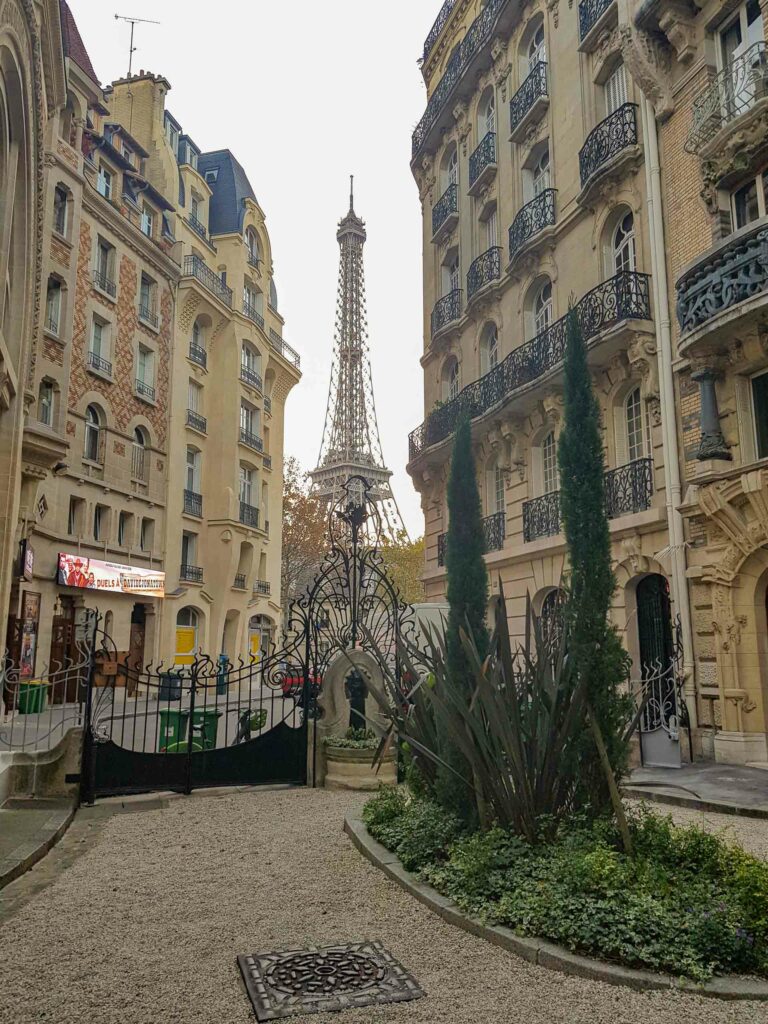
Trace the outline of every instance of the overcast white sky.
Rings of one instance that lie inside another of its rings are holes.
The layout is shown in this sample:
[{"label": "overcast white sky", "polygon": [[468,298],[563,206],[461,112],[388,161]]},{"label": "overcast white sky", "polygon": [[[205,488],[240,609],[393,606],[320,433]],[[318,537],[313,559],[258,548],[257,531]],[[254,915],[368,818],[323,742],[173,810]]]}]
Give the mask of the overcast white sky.
[{"label": "overcast white sky", "polygon": [[136,26],[134,68],[163,74],[172,84],[168,107],[203,151],[229,147],[246,170],[266,216],[272,244],[280,308],[286,320],[285,337],[301,354],[303,378],[287,402],[285,451],[312,469],[318,456],[325,410],[333,339],[338,258],[335,228],[348,207],[348,174],[355,173],[355,206],[367,223],[366,276],[371,357],[381,439],[399,505],[412,538],[424,532],[419,500],[405,471],[408,432],[422,420],[421,216],[416,185],[409,170],[410,135],[425,106],[425,90],[417,65],[425,37],[439,9],[441,0],[218,0],[211,4],[174,0],[68,0],[102,85],[127,73],[129,25],[114,18],[115,13],[158,20],[161,24]]}]

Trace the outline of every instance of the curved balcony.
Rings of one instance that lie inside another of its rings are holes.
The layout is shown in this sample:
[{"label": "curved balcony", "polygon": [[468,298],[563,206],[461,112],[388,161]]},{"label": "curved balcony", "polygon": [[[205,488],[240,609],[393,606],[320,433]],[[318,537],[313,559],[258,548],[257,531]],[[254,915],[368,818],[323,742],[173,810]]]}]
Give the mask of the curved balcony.
[{"label": "curved balcony", "polygon": [[435,204],[432,210],[432,223],[433,241],[437,241],[448,234],[455,226],[459,219],[458,208],[458,184],[452,183]]},{"label": "curved balcony", "polygon": [[[488,554],[503,548],[506,532],[506,513],[502,511],[482,519],[482,524],[485,540],[484,553]],[[442,567],[445,563],[447,533],[443,533],[438,536],[438,565]]]},{"label": "curved balcony", "polygon": [[768,218],[757,224],[742,230],[724,241],[693,263],[677,282],[677,315],[681,333],[681,352],[691,347],[700,336],[705,335],[709,338],[719,330],[728,330],[734,315],[763,312],[768,295]]},{"label": "curved balcony", "polygon": [[[561,364],[565,353],[567,317],[563,317],[531,341],[516,348],[503,361],[482,377],[468,385],[453,399],[432,412],[425,422],[409,435],[409,461],[416,459],[427,448],[439,443],[452,434],[462,416],[467,415],[472,419],[482,416],[495,405],[547,374]],[[651,319],[649,275],[625,271],[602,283],[585,295],[576,307],[585,343],[622,321]]]},{"label": "curved balcony", "polygon": [[432,339],[445,327],[461,318],[462,312],[462,289],[454,289],[436,302],[431,315],[431,333]]},{"label": "curved balcony", "polygon": [[579,37],[582,48],[589,49],[589,44],[592,38],[599,35],[599,31],[616,12],[616,5],[615,0],[581,0],[578,10],[579,20]]},{"label": "curved balcony", "polygon": [[469,301],[488,284],[500,279],[501,273],[501,247],[493,246],[474,260],[470,266],[467,276],[467,296]]},{"label": "curved balcony", "polygon": [[555,205],[556,189],[546,189],[519,210],[509,230],[509,258],[512,262],[530,240],[540,234],[546,228],[555,225]]},{"label": "curved balcony", "polygon": [[530,126],[540,120],[549,105],[547,63],[540,60],[533,68],[511,100],[509,107],[510,117],[511,141],[517,143],[522,142]]},{"label": "curved balcony", "polygon": [[429,99],[426,110],[412,136],[412,160],[416,157],[426,142],[430,132],[437,123],[452,98],[457,87],[474,61],[485,47],[489,47],[497,32],[499,18],[506,7],[510,6],[509,0],[488,0],[479,15],[468,28],[463,38],[452,54],[444,73]]},{"label": "curved balcony", "polygon": [[243,315],[250,320],[255,323],[263,330],[265,329],[265,323],[263,315],[257,310],[255,306],[244,299],[243,301],[242,308]]},{"label": "curved balcony", "polygon": [[426,62],[440,34],[447,23],[451,13],[456,3],[456,0],[445,0],[437,17],[425,41],[422,58],[422,63]]},{"label": "curved balcony", "polygon": [[485,184],[492,180],[496,173],[497,165],[496,132],[487,132],[469,158],[469,195],[477,195]]},{"label": "curved balcony", "polygon": [[579,154],[580,177],[582,192],[600,174],[608,168],[614,166],[618,158],[625,154],[631,154],[638,143],[638,135],[636,105],[632,103],[625,103],[598,124],[588,136]]},{"label": "curved balcony", "polygon": [[702,155],[722,129],[753,108],[759,101],[768,97],[768,64],[765,41],[759,41],[751,46],[738,58],[726,66],[700,95],[694,98],[692,124],[685,146],[686,152]]}]

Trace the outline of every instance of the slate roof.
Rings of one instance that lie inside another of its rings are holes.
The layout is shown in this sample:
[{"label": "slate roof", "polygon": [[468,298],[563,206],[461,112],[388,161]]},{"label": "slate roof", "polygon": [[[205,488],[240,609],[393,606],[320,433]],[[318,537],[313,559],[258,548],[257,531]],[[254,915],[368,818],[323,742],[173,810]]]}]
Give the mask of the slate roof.
[{"label": "slate roof", "polygon": [[71,11],[66,0],[59,0],[63,47],[65,56],[71,59],[98,85],[100,81],[95,71]]},{"label": "slate roof", "polygon": [[243,168],[228,149],[201,154],[198,159],[198,171],[205,179],[206,171],[217,170],[217,180],[207,182],[213,193],[209,203],[209,230],[211,234],[240,233],[243,229],[245,210],[244,199],[249,198],[257,202],[256,196]]}]

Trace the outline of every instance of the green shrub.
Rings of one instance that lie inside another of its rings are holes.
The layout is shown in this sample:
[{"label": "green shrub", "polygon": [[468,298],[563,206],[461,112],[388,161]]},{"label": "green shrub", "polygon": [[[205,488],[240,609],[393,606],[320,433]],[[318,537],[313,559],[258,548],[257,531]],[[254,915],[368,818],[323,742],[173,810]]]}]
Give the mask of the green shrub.
[{"label": "green shrub", "polygon": [[404,866],[409,870],[415,870],[426,864],[447,857],[449,846],[461,832],[462,824],[458,817],[445,811],[435,803],[419,800],[407,800],[402,789],[381,787],[378,794],[366,806],[363,812],[363,818],[371,835],[399,856]]},{"label": "green shrub", "polygon": [[375,750],[379,745],[379,740],[373,731],[363,728],[357,728],[349,727],[343,736],[325,736],[322,744],[327,747],[333,747],[342,749]]}]

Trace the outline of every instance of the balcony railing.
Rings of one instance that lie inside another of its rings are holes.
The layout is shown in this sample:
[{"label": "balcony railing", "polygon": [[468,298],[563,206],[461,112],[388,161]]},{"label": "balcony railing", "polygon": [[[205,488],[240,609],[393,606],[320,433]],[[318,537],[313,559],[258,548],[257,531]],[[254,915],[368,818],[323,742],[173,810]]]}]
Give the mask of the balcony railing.
[{"label": "balcony railing", "polygon": [[112,375],[112,363],[108,360],[104,358],[92,351],[88,351],[87,356],[87,365],[96,371],[111,377]]},{"label": "balcony railing", "polygon": [[614,0],[581,0],[579,7],[579,28],[580,40],[583,41],[604,13],[610,7]]},{"label": "balcony railing", "polygon": [[749,110],[758,99],[768,96],[768,64],[765,41],[759,41],[754,44],[716,76],[704,92],[694,99],[692,124],[685,146],[686,151],[696,154],[715,136],[723,126]]},{"label": "balcony railing", "polygon": [[601,169],[623,151],[638,143],[636,104],[625,103],[598,124],[588,136],[579,154],[581,188]]},{"label": "balcony railing", "polygon": [[239,508],[239,521],[248,527],[255,528],[259,528],[259,509],[245,502],[240,501]]},{"label": "balcony railing", "polygon": [[261,260],[259,256],[255,253],[247,249],[247,261],[248,265],[254,268],[258,268],[260,264]]},{"label": "balcony railing", "polygon": [[240,371],[240,379],[246,384],[252,387],[256,390],[261,393],[263,389],[263,384],[262,377],[254,370],[244,364],[241,364]]},{"label": "balcony railing", "polygon": [[[485,518],[482,521],[485,542],[484,549],[485,554],[503,549],[506,532],[506,513],[502,511]],[[438,539],[438,566],[444,566],[446,549],[447,534],[439,534]]]},{"label": "balcony railing", "polygon": [[253,587],[253,591],[254,595],[270,596],[271,592],[271,584],[269,581],[261,580],[255,580]]},{"label": "balcony railing", "polygon": [[93,284],[111,297],[115,297],[116,293],[116,285],[114,281],[108,277],[106,273],[98,270],[93,270]]},{"label": "balcony railing", "polygon": [[45,323],[45,329],[50,333],[58,336],[59,330],[59,324],[58,317],[51,315],[47,315]]},{"label": "balcony railing", "polygon": [[239,436],[240,442],[248,447],[260,452],[263,452],[263,439],[254,433],[246,429],[241,427]]},{"label": "balcony railing", "polygon": [[180,567],[180,579],[188,582],[192,582],[201,584],[203,581],[203,568],[201,567],[182,563]]},{"label": "balcony railing", "polygon": [[728,239],[700,261],[677,282],[677,314],[682,336],[698,328],[727,309],[737,305],[763,292],[768,300],[768,230],[764,223],[750,231],[738,233],[734,238]]},{"label": "balcony railing", "polygon": [[207,353],[205,349],[194,343],[190,343],[189,350],[189,359],[206,369],[207,366]]},{"label": "balcony railing", "polygon": [[509,230],[509,257],[511,261],[528,240],[535,236],[546,227],[555,225],[555,200],[557,189],[545,189],[532,200],[521,208],[515,218]]},{"label": "balcony railing", "polygon": [[292,347],[285,342],[279,334],[272,329],[269,330],[269,340],[272,347],[289,362],[293,364],[296,368],[300,368],[300,356]]},{"label": "balcony railing", "polygon": [[474,185],[487,169],[495,167],[497,159],[496,150],[496,132],[487,132],[469,158],[469,182],[470,188]]},{"label": "balcony railing", "polygon": [[204,434],[207,432],[207,419],[194,410],[187,409],[186,416],[186,425]]},{"label": "balcony railing", "polygon": [[191,490],[184,489],[184,512],[202,519],[203,499],[201,494]]},{"label": "balcony railing", "polygon": [[268,470],[272,469],[272,456],[265,453],[263,456],[263,465],[264,469]]},{"label": "balcony railing", "polygon": [[446,24],[455,5],[456,0],[445,0],[437,17],[425,41],[423,53],[422,61],[426,61],[439,36]]},{"label": "balcony railing", "polygon": [[237,573],[234,578],[233,585],[233,589],[246,590],[246,573]]},{"label": "balcony railing", "polygon": [[[517,348],[487,374],[467,386],[453,399],[434,411],[409,437],[409,460],[418,457],[424,449],[438,443],[453,433],[460,418],[464,415],[474,418],[481,416],[496,404],[560,365],[565,352],[567,318],[563,317],[531,341]],[[612,325],[628,319],[650,320],[649,276],[624,270],[587,293],[575,307],[584,338],[587,342]]]},{"label": "balcony railing", "polygon": [[228,307],[232,309],[232,290],[221,279],[217,274],[208,267],[200,257],[193,255],[184,256],[183,276],[193,277],[197,280],[218,299]]},{"label": "balcony railing", "polygon": [[431,315],[431,333],[433,337],[444,327],[453,322],[459,320],[462,314],[462,289],[455,289],[437,301]]},{"label": "balcony railing", "polygon": [[271,415],[272,411],[272,399],[268,396],[264,396],[264,408],[265,412]]},{"label": "balcony railing", "polygon": [[467,276],[467,295],[469,300],[482,288],[487,284],[500,278],[501,272],[501,247],[494,246],[476,258],[470,266]]},{"label": "balcony railing", "polygon": [[446,222],[451,217],[458,214],[458,187],[456,183],[452,183],[446,190],[434,206],[432,212],[432,230],[434,236]]},{"label": "balcony railing", "polygon": [[144,305],[139,305],[139,319],[155,328],[158,328],[159,319],[157,314],[149,307]]},{"label": "balcony railing", "polygon": [[155,401],[155,388],[138,378],[135,381],[135,386],[136,394],[151,401]]},{"label": "balcony railing", "polygon": [[456,47],[448,63],[446,70],[429,100],[426,110],[412,136],[412,157],[416,156],[424,143],[429,132],[437,120],[467,68],[481,49],[493,39],[497,19],[508,0],[488,0],[480,15],[472,22],[460,44]]},{"label": "balcony railing", "polygon": [[187,222],[194,232],[205,241],[208,241],[207,231],[204,224],[197,218],[191,214],[187,218]]},{"label": "balcony railing", "polygon": [[242,309],[243,315],[255,323],[263,330],[265,325],[264,317],[256,308],[253,304],[244,299]]},{"label": "balcony railing", "polygon": [[513,133],[518,127],[535,104],[538,99],[548,96],[547,63],[543,61],[538,61],[510,101],[510,128]]},{"label": "balcony railing", "polygon": [[561,529],[561,523],[559,491],[554,491],[528,501],[523,502],[523,536],[526,543],[540,538],[559,534]]}]

